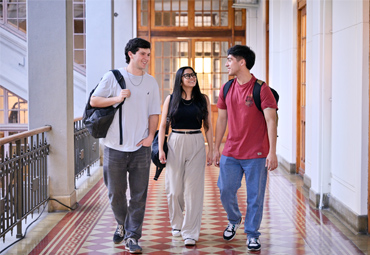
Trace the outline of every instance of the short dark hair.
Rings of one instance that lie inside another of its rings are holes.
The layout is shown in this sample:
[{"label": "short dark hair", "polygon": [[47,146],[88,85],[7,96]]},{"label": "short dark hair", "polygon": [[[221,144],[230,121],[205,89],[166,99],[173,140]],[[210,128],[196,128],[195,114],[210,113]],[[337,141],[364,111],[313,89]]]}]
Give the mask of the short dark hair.
[{"label": "short dark hair", "polygon": [[246,66],[248,70],[251,70],[255,63],[255,54],[250,48],[250,47],[243,45],[236,45],[227,50],[228,55],[231,55],[238,59],[238,62],[242,57],[246,62]]},{"label": "short dark hair", "polygon": [[134,39],[130,39],[126,45],[125,49],[126,63],[129,64],[130,60],[128,53],[130,50],[134,55],[140,49],[138,48],[149,49],[151,48],[150,42],[147,41],[141,38],[132,38]]}]

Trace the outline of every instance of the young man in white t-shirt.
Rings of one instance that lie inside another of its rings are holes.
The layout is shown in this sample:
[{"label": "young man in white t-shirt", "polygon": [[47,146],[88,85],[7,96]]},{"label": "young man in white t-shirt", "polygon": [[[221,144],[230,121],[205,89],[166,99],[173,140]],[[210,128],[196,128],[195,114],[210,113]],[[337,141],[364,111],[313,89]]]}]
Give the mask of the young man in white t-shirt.
[{"label": "young man in white t-shirt", "polygon": [[[150,59],[150,42],[140,38],[134,38],[129,41],[125,48],[125,52],[127,67],[118,69],[125,79],[126,89],[121,89],[112,71],[106,72],[93,94],[90,101],[91,106],[98,107],[116,106],[124,100],[122,107],[122,143],[120,143],[119,112],[118,110],[104,140],[104,159],[103,163],[104,181],[107,186],[111,207],[117,222],[117,228],[113,237],[113,242],[117,244],[125,241],[126,247],[131,253],[141,253],[142,249],[137,242],[141,238],[149,178],[151,146],[158,123],[160,111],[160,98],[158,84],[154,78],[144,71]],[[129,184],[130,196],[129,204],[125,194]]]}]

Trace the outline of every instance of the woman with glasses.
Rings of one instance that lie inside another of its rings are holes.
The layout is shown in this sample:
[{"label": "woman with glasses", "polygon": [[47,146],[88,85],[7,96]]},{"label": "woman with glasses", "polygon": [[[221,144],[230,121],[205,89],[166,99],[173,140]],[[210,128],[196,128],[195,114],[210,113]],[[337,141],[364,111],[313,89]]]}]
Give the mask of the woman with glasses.
[{"label": "woman with glasses", "polygon": [[[163,104],[162,117],[159,132],[159,158],[162,163],[166,163],[165,185],[167,196],[170,222],[172,229],[172,235],[176,237],[183,237],[185,245],[191,246],[195,245],[198,240],[200,231],[203,205],[205,168],[206,162],[209,167],[212,163],[213,147],[213,135],[211,119],[211,111],[209,99],[206,95],[201,93],[196,74],[192,67],[181,67],[176,74],[173,94],[168,96]],[[170,116],[168,116],[172,131],[168,138],[168,152],[167,159],[162,148],[165,136],[166,122],[168,111]],[[208,150],[207,155],[204,141],[204,137],[201,130],[202,126],[203,127],[208,145]]]}]

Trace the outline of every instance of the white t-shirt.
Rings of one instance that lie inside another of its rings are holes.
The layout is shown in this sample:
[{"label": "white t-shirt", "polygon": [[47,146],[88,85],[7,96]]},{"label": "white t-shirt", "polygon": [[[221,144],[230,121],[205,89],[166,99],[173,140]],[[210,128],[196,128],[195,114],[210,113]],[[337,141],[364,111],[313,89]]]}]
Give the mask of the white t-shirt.
[{"label": "white t-shirt", "polygon": [[[119,115],[119,110],[117,110],[115,116],[106,136],[103,140],[104,145],[113,149],[121,151],[130,152],[138,150],[140,147],[136,146],[140,141],[148,136],[149,115],[154,115],[161,114],[159,88],[157,82],[152,76],[145,72],[144,76],[136,76],[129,73],[123,68],[118,69],[124,77],[126,84],[126,89],[130,89],[131,95],[128,99],[127,97],[122,107],[122,122],[123,144],[120,146]],[[105,73],[94,92],[92,96],[107,97],[119,96],[121,89],[113,73],[110,71]],[[116,107],[118,103],[113,106]]]}]

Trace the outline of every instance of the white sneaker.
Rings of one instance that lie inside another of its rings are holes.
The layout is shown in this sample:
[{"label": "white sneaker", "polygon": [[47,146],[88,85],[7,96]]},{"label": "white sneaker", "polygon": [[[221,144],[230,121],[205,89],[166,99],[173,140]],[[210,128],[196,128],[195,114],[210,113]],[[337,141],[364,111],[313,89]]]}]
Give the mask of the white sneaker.
[{"label": "white sneaker", "polygon": [[236,233],[236,232],[239,228],[240,227],[242,222],[242,218],[241,218],[239,223],[238,224],[234,224],[228,223],[228,225],[224,231],[223,236],[224,240],[230,241],[235,237]]},{"label": "white sneaker", "polygon": [[186,238],[184,242],[185,245],[188,246],[193,246],[197,243],[196,242],[195,240],[190,238]]},{"label": "white sneaker", "polygon": [[176,237],[180,237],[181,235],[181,230],[177,229],[172,229],[172,236]]}]

